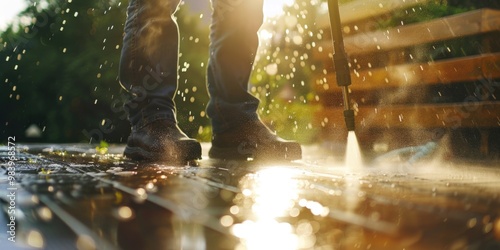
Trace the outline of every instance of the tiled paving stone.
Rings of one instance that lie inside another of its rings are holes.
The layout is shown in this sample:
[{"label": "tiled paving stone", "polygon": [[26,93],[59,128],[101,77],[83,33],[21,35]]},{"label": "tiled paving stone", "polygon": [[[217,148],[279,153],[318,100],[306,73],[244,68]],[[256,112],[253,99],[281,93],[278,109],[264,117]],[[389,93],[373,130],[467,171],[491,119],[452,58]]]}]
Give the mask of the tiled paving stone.
[{"label": "tiled paving stone", "polygon": [[[128,161],[120,156],[122,146],[110,147],[106,154],[98,154],[89,145],[29,145],[24,152],[20,152],[16,170],[19,184],[28,200],[35,200],[20,206],[26,213],[38,215],[20,219],[18,224],[29,225],[31,231],[20,228],[24,246],[30,242],[26,232],[40,232],[43,246],[54,249],[73,249],[85,247],[91,249],[240,249],[500,249],[500,170],[493,164],[482,166],[463,165],[447,162],[426,162],[421,165],[402,168],[398,164],[360,168],[347,168],[315,148],[305,148],[305,160],[291,163],[274,163],[202,160],[198,166],[174,166],[162,163],[141,163]],[[48,232],[65,231],[57,236]],[[64,242],[64,247],[53,242]]]}]

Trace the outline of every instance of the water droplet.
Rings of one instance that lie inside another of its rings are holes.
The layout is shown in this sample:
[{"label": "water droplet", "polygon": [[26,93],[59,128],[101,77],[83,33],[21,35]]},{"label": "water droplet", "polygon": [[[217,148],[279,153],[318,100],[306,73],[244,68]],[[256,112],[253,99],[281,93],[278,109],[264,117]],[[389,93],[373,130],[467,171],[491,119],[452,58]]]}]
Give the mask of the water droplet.
[{"label": "water droplet", "polygon": [[27,244],[32,247],[37,248],[43,248],[44,246],[44,240],[43,236],[40,232],[35,230],[30,230],[27,236]]},{"label": "water droplet", "polygon": [[493,223],[489,222],[491,223],[488,223],[484,226],[483,231],[485,234],[490,233],[493,228]]},{"label": "water droplet", "polygon": [[472,228],[476,226],[477,222],[477,219],[476,218],[472,218],[467,221],[467,226],[468,228]]},{"label": "water droplet", "polygon": [[118,207],[117,214],[119,218],[119,219],[123,220],[127,220],[133,217],[133,211],[130,207],[126,206],[123,206],[119,208]]},{"label": "water droplet", "polygon": [[76,243],[76,248],[79,249],[92,250],[96,249],[96,245],[95,242],[90,236],[86,235],[79,235],[77,240]]},{"label": "water droplet", "polygon": [[239,213],[240,212],[240,208],[238,206],[234,205],[232,206],[231,206],[229,210],[231,214],[235,215]]},{"label": "water droplet", "polygon": [[227,215],[225,215],[220,218],[220,224],[225,227],[229,227],[233,225],[234,221],[235,220],[231,217],[233,216]]}]

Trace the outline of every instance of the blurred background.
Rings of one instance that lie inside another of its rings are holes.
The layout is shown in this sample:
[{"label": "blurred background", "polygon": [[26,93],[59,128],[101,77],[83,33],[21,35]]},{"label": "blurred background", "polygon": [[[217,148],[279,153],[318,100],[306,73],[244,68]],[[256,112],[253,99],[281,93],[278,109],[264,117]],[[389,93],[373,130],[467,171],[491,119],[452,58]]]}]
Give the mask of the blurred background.
[{"label": "blurred background", "polygon": [[[2,25],[0,56],[1,100],[1,136],[16,135],[18,141],[59,142],[88,142],[91,138],[113,142],[125,142],[130,128],[122,107],[125,96],[117,79],[127,1],[80,0],[58,1],[16,1],[25,8],[10,22]],[[176,100],[180,125],[189,135],[207,141],[210,137],[210,125],[204,109],[208,99],[205,83],[205,76],[209,43],[208,36],[211,10],[209,1],[190,0],[182,3],[176,15],[181,33],[181,43],[179,63],[179,88]],[[267,74],[262,68],[273,61],[290,55],[285,51],[272,55],[274,51],[270,46],[280,46],[284,36],[271,42],[272,34],[284,33],[282,9],[294,12],[299,12],[289,5],[294,1],[278,1],[266,4],[266,15],[271,22],[266,23],[265,40],[253,80],[255,93],[270,90],[270,95],[264,95],[262,104],[263,110],[273,101],[283,95],[281,90],[290,79]],[[307,81],[308,71],[298,71],[294,80],[296,86],[289,95],[297,96],[294,104],[306,107],[311,96],[309,85],[299,83]],[[303,123],[297,110],[289,112],[284,120]],[[284,66],[279,75],[289,74],[291,70]],[[315,13],[313,11],[303,25],[312,22]],[[313,10],[318,4],[307,2],[307,9]],[[278,112],[271,110],[274,115],[284,115],[282,106]],[[4,10],[11,8],[11,3],[5,3]],[[263,116],[271,115],[266,111]]]},{"label": "blurred background", "polygon": [[[16,141],[61,143],[72,142],[92,142],[125,143],[130,129],[123,108],[125,94],[118,83],[118,65],[122,42],[123,29],[128,1],[108,0],[16,0],[2,3],[2,18],[16,12],[13,19],[3,20],[0,26],[0,133],[2,137],[16,136]],[[317,76],[335,71],[315,55],[319,44],[329,39],[329,30],[317,22],[327,14],[326,2],[321,0],[266,0],[266,20],[260,32],[261,44],[251,80],[251,92],[261,99],[260,115],[265,122],[283,137],[309,143],[325,140],[342,140],[343,136],[325,136],[325,127],[330,126],[326,133],[335,133],[343,130],[343,120],[340,116],[335,123],[323,116],[322,110],[330,103],[332,107],[342,102],[315,89]],[[208,0],[185,0],[175,16],[180,27],[179,87],[176,99],[179,123],[187,134],[203,141],[209,141],[211,131],[205,108],[208,101],[205,80],[209,40],[210,4]],[[408,25],[466,12],[481,8],[500,9],[498,1],[439,0],[427,1],[405,8],[399,8],[370,21],[370,30],[385,30],[400,25]],[[458,39],[420,46],[420,53],[412,60],[424,62],[482,53],[482,45],[474,42],[475,38]],[[359,95],[353,100],[363,106],[364,96]],[[455,98],[462,100],[468,95],[468,91]],[[342,0],[341,5],[356,1]],[[19,6],[19,14],[13,6]],[[344,27],[346,34],[351,32]]]}]

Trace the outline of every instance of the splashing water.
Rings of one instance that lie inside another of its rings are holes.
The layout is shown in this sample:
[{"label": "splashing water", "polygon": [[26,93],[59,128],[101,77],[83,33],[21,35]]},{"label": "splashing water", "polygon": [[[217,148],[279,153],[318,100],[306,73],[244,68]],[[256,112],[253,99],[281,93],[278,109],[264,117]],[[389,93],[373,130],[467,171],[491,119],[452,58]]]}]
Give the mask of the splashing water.
[{"label": "splashing water", "polygon": [[359,145],[356,135],[354,131],[349,131],[348,134],[347,145],[345,161],[345,165],[350,168],[358,168],[363,167],[363,162]]}]

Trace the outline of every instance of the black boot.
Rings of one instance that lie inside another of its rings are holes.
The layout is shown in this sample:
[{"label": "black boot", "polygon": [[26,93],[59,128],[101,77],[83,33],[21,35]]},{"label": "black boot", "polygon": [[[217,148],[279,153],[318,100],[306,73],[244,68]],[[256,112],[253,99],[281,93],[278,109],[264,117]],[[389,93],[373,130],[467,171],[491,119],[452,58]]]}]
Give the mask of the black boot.
[{"label": "black boot", "polygon": [[296,142],[284,140],[271,131],[260,121],[252,121],[226,132],[213,135],[212,142],[212,146],[209,152],[209,157],[212,158],[230,160],[230,159],[245,160],[249,159],[262,160],[289,160],[289,161],[301,159],[302,153],[300,144]]},{"label": "black boot", "polygon": [[128,139],[124,154],[128,158],[135,160],[162,161],[182,163],[188,161],[201,159],[201,147],[200,143],[184,134],[176,124],[165,120],[160,120],[151,123],[141,128],[132,131]]}]

